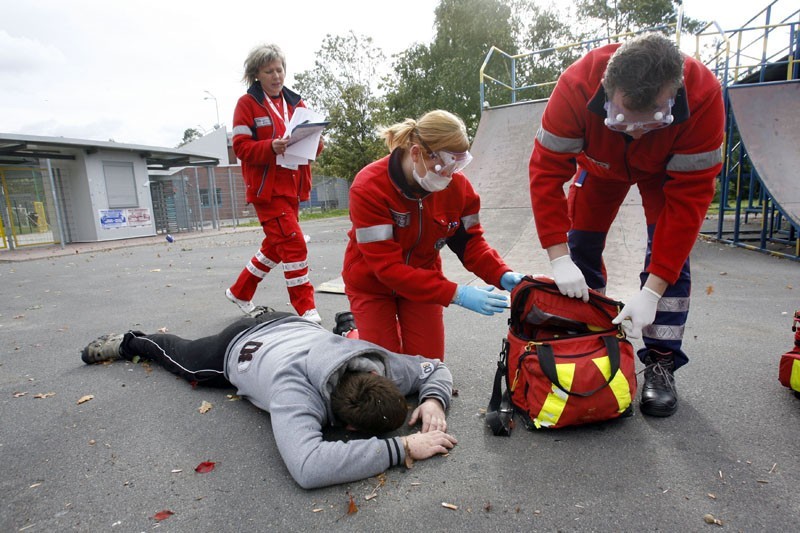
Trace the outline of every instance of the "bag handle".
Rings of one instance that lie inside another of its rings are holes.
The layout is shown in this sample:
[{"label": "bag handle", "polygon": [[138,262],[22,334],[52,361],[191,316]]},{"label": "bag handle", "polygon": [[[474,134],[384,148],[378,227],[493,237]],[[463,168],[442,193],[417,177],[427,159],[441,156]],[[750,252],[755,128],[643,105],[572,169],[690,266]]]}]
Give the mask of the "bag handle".
[{"label": "bag handle", "polygon": [[513,409],[508,388],[502,391],[502,379],[506,372],[507,368],[506,364],[508,351],[508,342],[504,340],[503,347],[497,365],[497,369],[494,380],[492,393],[485,419],[487,424],[490,428],[495,436],[510,436],[512,427]]},{"label": "bag handle", "polygon": [[537,353],[541,369],[547,378],[562,391],[572,396],[587,397],[592,395],[609,385],[616,375],[620,367],[620,357],[619,342],[617,338],[613,336],[602,336],[608,355],[611,368],[610,374],[605,383],[591,391],[585,392],[576,392],[567,390],[560,384],[557,373],[554,353],[551,344],[544,344],[537,346]]}]

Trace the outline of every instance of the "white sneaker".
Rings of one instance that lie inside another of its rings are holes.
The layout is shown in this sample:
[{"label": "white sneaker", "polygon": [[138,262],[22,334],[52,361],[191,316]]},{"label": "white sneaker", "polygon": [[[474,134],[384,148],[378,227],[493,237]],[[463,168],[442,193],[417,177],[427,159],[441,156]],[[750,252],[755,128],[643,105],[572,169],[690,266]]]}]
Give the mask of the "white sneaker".
[{"label": "white sneaker", "polygon": [[226,289],[226,297],[232,302],[237,305],[244,314],[250,316],[257,307],[250,301],[241,300],[235,297],[230,290],[231,289]]},{"label": "white sneaker", "polygon": [[303,318],[321,325],[322,321],[321,317],[316,309],[310,309],[303,314],[302,317]]}]

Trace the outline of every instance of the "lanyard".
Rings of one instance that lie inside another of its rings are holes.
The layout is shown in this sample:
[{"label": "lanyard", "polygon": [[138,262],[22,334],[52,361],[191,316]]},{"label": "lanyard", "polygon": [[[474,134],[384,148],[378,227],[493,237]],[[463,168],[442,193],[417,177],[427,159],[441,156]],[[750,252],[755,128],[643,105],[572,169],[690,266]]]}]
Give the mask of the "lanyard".
[{"label": "lanyard", "polygon": [[[283,115],[284,129],[289,121],[288,106],[282,94],[281,93],[281,97],[283,108]],[[277,117],[281,118],[281,113],[277,108],[270,97],[265,92],[265,98]]]}]

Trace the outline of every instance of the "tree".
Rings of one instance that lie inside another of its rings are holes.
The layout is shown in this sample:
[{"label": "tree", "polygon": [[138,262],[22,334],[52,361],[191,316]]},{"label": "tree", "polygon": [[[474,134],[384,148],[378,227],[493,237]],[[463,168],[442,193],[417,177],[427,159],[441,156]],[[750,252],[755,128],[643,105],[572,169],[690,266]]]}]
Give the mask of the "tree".
[{"label": "tree", "polygon": [[373,45],[371,37],[358,36],[351,31],[346,36],[335,36],[327,35],[317,53],[314,68],[296,75],[296,88],[301,94],[309,107],[326,115],[330,123],[325,132],[326,147],[316,163],[316,172],[352,180],[357,172],[369,163],[385,154],[386,150],[377,135],[377,117],[381,115],[383,104],[378,85],[379,71],[385,59],[383,52]]},{"label": "tree", "polygon": [[387,80],[387,86],[391,86],[387,94],[387,110],[391,117],[398,120],[408,117],[417,117],[427,111],[438,108],[453,112],[463,119],[470,135],[474,135],[480,115],[479,74],[482,63],[491,47],[495,46],[510,54],[516,53],[517,47],[515,37],[516,29],[509,4],[503,0],[441,0],[435,11],[436,34],[433,42],[428,46],[418,44],[397,56],[394,66],[395,79]]},{"label": "tree", "polygon": [[189,128],[184,131],[183,140],[179,143],[177,147],[181,147],[190,142],[203,136],[197,129],[193,128]]},{"label": "tree", "polygon": [[[633,32],[649,28],[677,23],[677,10],[672,0],[576,0],[577,14],[587,22],[586,27],[590,33],[584,33],[584,37],[608,37],[628,32]],[[685,28],[691,30],[700,26],[701,22],[690,18],[684,18],[683,23]]]}]

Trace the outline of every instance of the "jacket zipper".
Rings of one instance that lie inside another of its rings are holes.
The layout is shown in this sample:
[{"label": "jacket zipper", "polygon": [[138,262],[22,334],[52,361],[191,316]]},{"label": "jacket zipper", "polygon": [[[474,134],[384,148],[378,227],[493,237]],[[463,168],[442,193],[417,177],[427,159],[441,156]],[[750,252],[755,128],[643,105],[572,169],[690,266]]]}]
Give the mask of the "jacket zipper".
[{"label": "jacket zipper", "polygon": [[[270,166],[268,162],[263,169],[261,183],[255,196],[260,196],[266,183],[267,178],[267,174]],[[271,137],[274,141],[276,130],[275,125],[270,113],[268,108],[262,103],[253,97],[257,104],[264,108],[270,118],[273,122],[272,135]]]},{"label": "jacket zipper", "polygon": [[629,162],[628,157],[628,152],[629,146],[633,139],[626,136],[625,139],[625,147],[623,155],[624,156],[625,168],[629,183],[633,182],[630,170]]},{"label": "jacket zipper", "polygon": [[421,198],[417,199],[418,207],[418,214],[419,220],[418,231],[418,235],[415,243],[409,250],[406,256],[406,264],[409,265],[411,256],[415,247],[419,244],[422,234],[422,226],[423,220],[422,216],[423,206],[423,202]]}]

